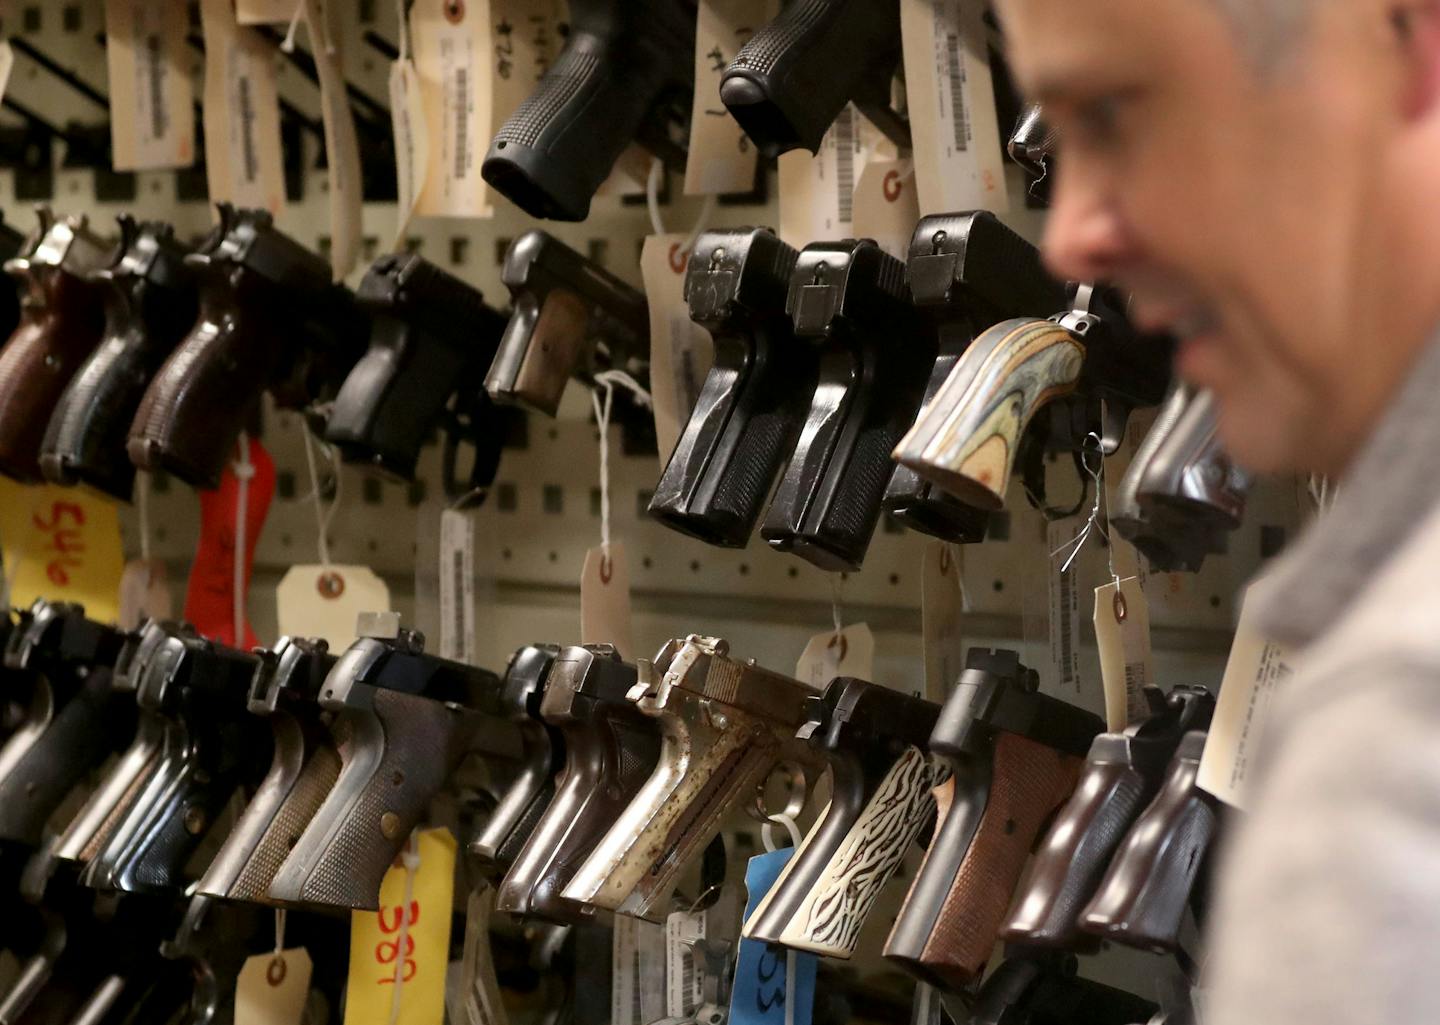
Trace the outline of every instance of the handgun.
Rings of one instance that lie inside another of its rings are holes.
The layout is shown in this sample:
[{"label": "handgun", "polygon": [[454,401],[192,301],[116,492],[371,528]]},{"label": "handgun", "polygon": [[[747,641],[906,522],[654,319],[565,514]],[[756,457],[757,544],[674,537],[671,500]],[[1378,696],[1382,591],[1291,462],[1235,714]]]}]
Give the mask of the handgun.
[{"label": "handgun", "polygon": [[141,715],[159,718],[164,737],[159,760],[141,790],[84,870],[80,880],[93,888],[139,894],[168,894],[184,888],[186,865],[238,789],[256,782],[270,761],[270,734],[261,720],[246,713],[245,705],[258,656],[204,639],[188,626],[168,631],[139,674],[135,697]]},{"label": "handgun", "polygon": [[1012,956],[1002,962],[980,987],[968,1025],[1102,1025],[1128,1025],[1148,1021],[1158,1008],[1156,1004],[1123,990],[1077,976],[1074,960],[1027,956]]},{"label": "handgun", "polygon": [[543,720],[562,734],[566,759],[551,802],[497,888],[496,910],[569,924],[586,920],[581,906],[560,896],[581,864],[654,772],[660,756],[661,742],[658,721],[642,713],[627,697],[638,681],[636,666],[623,662],[613,647],[606,645],[566,647],[557,654],[549,671],[540,710]]},{"label": "handgun", "polygon": [[1219,442],[1214,397],[1210,392],[1197,392],[1183,383],[1173,390],[1155,423],[1137,451],[1130,468],[1118,488],[1111,520],[1119,533],[1137,547],[1157,572],[1199,572],[1206,557],[1225,553],[1228,535],[1240,527],[1253,479],[1232,462]]},{"label": "handgun", "polygon": [[714,361],[686,426],[655,489],[648,513],[673,529],[720,547],[745,547],[786,456],[793,450],[815,387],[818,360],[813,346],[797,342],[786,304],[798,252],[764,228],[705,232],[699,237],[688,264],[684,291],[692,320],[708,329],[714,343]]},{"label": "handgun", "polygon": [[745,924],[741,936],[832,957],[849,958],[871,908],[921,830],[934,819],[936,772],[926,748],[941,708],[936,703],[854,678],[836,678],[807,703],[807,720],[797,734],[828,760],[832,782],[831,801]]},{"label": "handgun", "polygon": [[139,469],[168,471],[196,488],[215,489],[240,434],[264,391],[269,391],[280,408],[302,409],[329,401],[368,341],[368,326],[348,290],[332,281],[329,262],[275,229],[267,211],[235,208],[223,203],[218,205],[219,225],[202,249],[185,257],[199,279],[200,313],[191,331],[166,360],[145,391],[130,429],[126,451]]},{"label": "handgun", "polygon": [[927,335],[905,285],[905,265],[882,250],[872,239],[812,243],[802,251],[793,273],[787,303],[797,340],[818,349],[818,382],[801,434],[762,523],[761,535],[775,550],[791,552],[828,571],[858,570],[880,516],[885,491],[895,468],[889,453],[915,420],[936,355],[936,341]]},{"label": "handgun", "polygon": [[[895,459],[970,505],[989,510],[1000,510],[1023,436],[1035,415],[1063,398],[1079,404],[1086,424],[1094,422],[1101,455],[1111,455],[1119,446],[1129,414],[1133,409],[1160,404],[1169,388],[1174,339],[1140,336],[1123,316],[1123,299],[1112,291],[1081,284],[1069,311],[1049,320],[1015,318],[991,327],[976,339],[894,452]],[[1054,445],[1074,450],[1085,444],[1088,426]],[[1055,423],[1075,420],[1069,416],[1054,418]]]},{"label": "handgun", "polygon": [[469,849],[488,870],[502,873],[510,868],[554,798],[557,775],[567,762],[563,732],[543,720],[540,710],[548,687],[548,677],[560,648],[554,645],[527,645],[514,653],[504,675],[500,700],[501,714],[516,726],[521,739],[522,754],[519,770],[476,837],[469,843]]},{"label": "handgun", "polygon": [[519,405],[554,417],[566,384],[572,376],[587,378],[602,369],[622,369],[640,373],[649,364],[649,311],[644,295],[547,233],[534,229],[519,236],[507,250],[500,278],[510,291],[513,309],[484,385],[496,402]]},{"label": "handgun", "polygon": [[679,167],[684,155],[670,140],[672,124],[684,138],[694,84],[696,3],[686,0],[570,0],[570,31],[566,45],[532,92],[495,135],[481,168],[482,179],[533,217],[569,221],[585,221],[593,195],[609,175],[618,156],[634,140]]},{"label": "handgun", "polygon": [[1158,791],[1177,746],[1191,729],[1207,729],[1216,703],[1203,687],[1180,685],[1165,696],[1158,688],[1146,688],[1151,713],[1149,717],[1122,732],[1100,734],[1093,742],[1073,795],[1055,818],[1032,863],[1001,933],[1001,939],[1026,945],[1076,950],[1099,946],[1079,930],[1079,914],[1095,892],[1128,830]]},{"label": "handgun", "polygon": [[1207,856],[1222,817],[1219,801],[1196,785],[1206,738],[1205,731],[1188,732],[1175,753],[1159,793],[1132,826],[1092,899],[1080,915],[1080,928],[1089,933],[1130,946],[1165,953],[1176,950],[1185,909],[1204,897],[1198,885],[1208,866]]},{"label": "handgun", "polygon": [[817,756],[794,734],[805,721],[805,702],[814,692],[807,684],[730,657],[725,640],[692,635],[666,643],[652,664],[638,663],[638,681],[629,695],[641,712],[656,718],[661,730],[661,752],[656,769],[582,864],[561,895],[570,901],[635,917],[664,920],[677,877],[715,836],[728,815],[763,785],[780,763],[814,770]]},{"label": "handgun", "polygon": [[27,674],[30,701],[26,720],[0,748],[0,839],[36,846],[40,841],[45,823],[67,795],[111,754],[122,750],[135,734],[136,714],[132,696],[111,688],[112,668],[126,637],[121,630],[86,619],[82,605],[38,600],[22,613],[5,646],[4,667]]},{"label": "handgun", "polygon": [[826,132],[847,103],[851,102],[900,147],[910,147],[909,125],[891,106],[892,83],[901,58],[900,0],[791,0],[776,18],[751,36],[726,69],[721,82],[720,99],[764,156],[771,157],[801,147],[817,153]]},{"label": "handgun", "polygon": [[979,977],[991,954],[1026,861],[1045,824],[1073,792],[1087,748],[1104,727],[1098,716],[1038,691],[1038,674],[1021,663],[1015,651],[971,649],[963,672],[943,708],[929,742],[930,753],[948,764],[953,776],[935,790],[939,813],[935,834],[882,953],[926,981],[948,988],[961,988]]},{"label": "handgun", "polygon": [[135,470],[125,449],[128,431],[149,381],[194,325],[198,311],[198,293],[193,270],[184,261],[189,250],[175,239],[171,226],[157,222],[136,223],[131,217],[120,216],[121,255],[114,265],[93,272],[90,279],[102,285],[105,316],[104,338],[67,386],[50,418],[41,448],[40,467],[47,481],[67,485],[83,483],[125,502],[131,499]]},{"label": "handgun", "polygon": [[19,325],[0,351],[0,472],[22,483],[41,483],[40,452],[48,421],[61,396],[81,365],[99,345],[104,329],[103,289],[90,275],[113,261],[113,244],[91,231],[84,216],[56,219],[46,207],[40,207],[37,240],[31,249],[5,262],[4,270],[21,283],[23,292]]},{"label": "handgun", "polygon": [[401,628],[389,636],[360,636],[338,659],[324,680],[318,701],[323,709],[335,713],[341,767],[334,785],[275,874],[269,889],[270,899],[284,903],[376,910],[382,878],[430,803],[459,763],[478,728],[507,726],[498,719],[501,680],[492,672],[424,653],[424,635]]},{"label": "handgun", "polygon": [[[357,301],[372,323],[369,349],[348,374],[335,399],[326,424],[326,439],[338,447],[344,461],[370,466],[401,480],[413,480],[421,447],[437,424],[444,424],[446,490],[456,497],[490,485],[499,464],[502,435],[496,411],[483,387],[483,377],[490,366],[506,324],[505,317],[488,306],[480,291],[414,253],[383,255],[369,268],[357,291]],[[474,446],[476,452],[469,483],[455,480],[455,453],[462,440]]]},{"label": "handgun", "polygon": [[199,882],[196,893],[224,899],[268,903],[268,889],[279,867],[332,788],[340,772],[340,756],[317,700],[325,678],[337,660],[324,640],[285,637],[272,650],[256,652],[259,662],[252,677],[246,704],[250,713],[268,720],[272,735],[272,759],[268,770]]},{"label": "handgun", "polygon": [[[991,214],[983,211],[922,218],[912,238],[905,274],[915,305],[928,316],[940,344],[923,401],[926,406],[933,400],[977,335],[993,324],[1010,318],[1048,314],[1066,303],[1065,286],[1047,275],[1037,249]],[[903,465],[895,469],[884,498],[883,509],[910,529],[956,543],[983,542],[990,516],[986,510],[965,504]]]}]

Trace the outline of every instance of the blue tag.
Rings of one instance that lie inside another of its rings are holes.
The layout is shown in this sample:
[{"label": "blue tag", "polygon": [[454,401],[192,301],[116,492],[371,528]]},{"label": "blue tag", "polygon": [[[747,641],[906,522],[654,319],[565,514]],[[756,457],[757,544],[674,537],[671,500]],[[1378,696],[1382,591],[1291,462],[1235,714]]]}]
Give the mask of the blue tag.
[{"label": "blue tag", "polygon": [[[811,1025],[818,957],[810,953],[788,952],[795,960],[794,991],[790,996],[791,1012],[787,1017],[786,1008],[787,950],[755,940],[741,939],[730,1004],[729,1025]],[[748,896],[745,914],[748,919],[765,894],[775,882],[784,866],[794,852],[794,848],[786,848],[753,857],[747,865],[746,882]]]}]

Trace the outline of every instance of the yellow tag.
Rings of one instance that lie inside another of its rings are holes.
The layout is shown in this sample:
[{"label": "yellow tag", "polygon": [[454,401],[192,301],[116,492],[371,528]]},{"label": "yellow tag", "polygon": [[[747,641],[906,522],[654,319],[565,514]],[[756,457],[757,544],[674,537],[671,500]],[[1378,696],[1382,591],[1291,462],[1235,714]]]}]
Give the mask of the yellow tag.
[{"label": "yellow tag", "polygon": [[280,636],[317,637],[326,639],[332,651],[342,651],[354,641],[357,616],[364,612],[385,612],[390,610],[390,597],[387,585],[368,567],[356,565],[337,565],[301,564],[291,566],[279,583],[276,594],[277,626]]},{"label": "yellow tag", "polygon": [[901,0],[901,22],[907,99],[911,124],[924,127],[913,138],[920,212],[926,214],[979,209],[1004,212],[1009,208],[1004,159],[1000,148],[993,84],[984,27],[985,0]]},{"label": "yellow tag", "polygon": [[651,353],[650,383],[661,468],[666,464],[693,409],[710,363],[711,342],[707,331],[692,321],[684,295],[684,283],[689,254],[682,248],[687,237],[677,234],[645,238],[640,260],[641,276],[649,310]]},{"label": "yellow tag", "polygon": [[623,544],[611,542],[607,556],[600,545],[587,550],[580,586],[581,618],[581,644],[597,643],[612,644],[624,659],[631,659],[635,652],[631,609],[630,582]]},{"label": "yellow tag", "polygon": [[394,248],[400,248],[415,213],[417,183],[423,183],[427,177],[428,141],[419,75],[412,60],[408,58],[392,62],[389,78],[390,105],[397,166],[397,224]]},{"label": "yellow tag", "polygon": [[685,195],[716,195],[751,192],[755,183],[758,151],[718,97],[724,69],[757,28],[773,19],[778,10],[777,0],[700,0],[697,14],[695,58],[695,83],[684,185]]},{"label": "yellow tag", "polygon": [[134,629],[147,619],[170,619],[173,614],[173,597],[170,590],[166,566],[162,559],[132,559],[124,565],[119,587],[119,608],[116,621],[122,629]]},{"label": "yellow tag", "polygon": [[195,158],[192,78],[186,66],[187,13],[184,5],[133,0],[105,0],[106,46],[111,115],[113,164],[116,170],[142,170],[190,166]]},{"label": "yellow tag", "polygon": [[228,201],[240,207],[264,208],[277,215],[285,202],[274,48],[254,30],[238,26],[231,0],[201,0],[201,15],[206,53],[204,90],[205,156],[210,201]]},{"label": "yellow tag", "polygon": [[[344,1025],[434,1025],[442,1025],[451,927],[456,841],[447,829],[439,828],[416,833],[419,858],[407,888],[407,869],[397,861],[382,880],[379,911],[352,911],[349,967]],[[399,998],[399,1015],[392,1018],[393,1000]]]},{"label": "yellow tag", "polygon": [[[1251,614],[1251,602],[1244,600],[1198,774],[1197,783],[1203,789],[1234,807],[1244,808],[1244,785],[1264,730],[1276,693],[1294,672],[1294,658],[1284,646],[1268,640],[1258,629]],[[1254,593],[1256,584],[1252,584],[1245,596]]]},{"label": "yellow tag", "polygon": [[922,630],[925,673],[925,695],[931,702],[944,703],[964,667],[964,647],[961,627],[964,608],[963,547],[931,539],[926,545],[922,566]]},{"label": "yellow tag", "polygon": [[869,681],[873,679],[874,641],[873,635],[867,624],[861,623],[845,627],[838,633],[829,631],[815,635],[809,640],[796,666],[795,678],[821,689],[836,677],[851,677]]},{"label": "yellow tag", "polygon": [[1155,676],[1151,649],[1148,604],[1139,578],[1130,577],[1095,588],[1093,620],[1101,668],[1107,725],[1110,732],[1118,732],[1148,716],[1149,708],[1142,689],[1155,683]]},{"label": "yellow tag", "polygon": [[919,218],[918,198],[915,186],[913,161],[908,160],[872,160],[866,163],[855,186],[853,201],[853,237],[874,239],[886,252],[902,261],[907,261],[910,241]]},{"label": "yellow tag", "polygon": [[284,24],[290,22],[296,11],[297,0],[235,0],[237,22],[242,25],[269,24]]},{"label": "yellow tag", "polygon": [[[532,92],[555,59],[564,40],[562,33],[565,15],[562,5],[551,0],[490,0],[490,109],[478,113],[485,123],[482,135],[487,142]],[[492,209],[502,197],[484,182],[481,202]]]},{"label": "yellow tag", "polygon": [[416,179],[418,198],[416,213],[423,216],[489,217],[493,214],[480,173],[481,165],[489,145],[490,77],[488,70],[491,41],[489,0],[469,0],[462,4],[449,0],[417,0],[410,14],[416,68],[418,72],[426,129],[427,154],[425,179]]},{"label": "yellow tag", "polygon": [[332,242],[330,256],[334,280],[340,281],[354,269],[360,255],[362,198],[358,144],[352,111],[347,97],[338,39],[340,35],[332,23],[334,15],[326,0],[303,0],[303,11],[319,81],[327,160],[329,215]]},{"label": "yellow tag", "polygon": [[0,477],[0,542],[3,546],[4,571],[9,584],[9,604],[26,608],[37,598],[82,603],[90,619],[109,623],[118,619],[120,582],[124,565],[115,503],[82,490],[49,485],[25,486]]},{"label": "yellow tag", "polygon": [[312,972],[311,959],[304,947],[248,957],[240,970],[235,992],[234,1025],[300,1025],[304,1015]]}]

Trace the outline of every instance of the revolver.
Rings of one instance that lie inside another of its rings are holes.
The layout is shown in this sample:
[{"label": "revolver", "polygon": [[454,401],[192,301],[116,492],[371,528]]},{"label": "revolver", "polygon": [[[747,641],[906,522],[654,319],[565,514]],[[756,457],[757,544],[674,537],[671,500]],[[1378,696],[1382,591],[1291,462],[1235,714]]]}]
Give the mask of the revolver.
[{"label": "revolver", "polygon": [[[966,351],[893,454],[896,460],[973,507],[1000,510],[1023,436],[1036,413],[1053,405],[1051,446],[1078,450],[1096,421],[1101,454],[1110,455],[1118,448],[1130,410],[1160,404],[1168,388],[1174,340],[1139,336],[1123,316],[1119,296],[1081,284],[1070,311],[1050,320],[1008,319],[983,332]],[[1073,428],[1078,417],[1084,426]]]},{"label": "revolver", "polygon": [[[1065,287],[1047,275],[1037,249],[986,211],[925,217],[918,225],[912,238],[905,274],[915,304],[929,316],[940,345],[923,401],[927,406],[935,397],[977,335],[997,321],[1061,309],[1066,301]],[[985,510],[962,503],[903,465],[895,470],[884,498],[883,509],[911,529],[956,543],[983,542],[990,515]]]},{"label": "revolver", "polygon": [[794,734],[805,721],[806,701],[814,692],[804,683],[729,657],[726,641],[693,635],[666,643],[652,664],[638,664],[638,681],[629,696],[639,710],[659,721],[662,748],[656,769],[582,864],[561,894],[566,900],[635,917],[664,920],[677,876],[716,835],[728,815],[764,783],[781,762],[814,771],[817,757]]},{"label": "revolver", "polygon": [[1205,731],[1188,732],[1176,750],[1158,794],[1130,829],[1091,901],[1080,914],[1080,929],[1102,938],[1160,953],[1178,950],[1183,916],[1187,906],[1199,908],[1205,894],[1200,884],[1208,866],[1208,854],[1221,819],[1221,803],[1196,785],[1206,738]]},{"label": "revolver", "polygon": [[565,47],[532,92],[495,135],[480,170],[484,180],[534,218],[585,221],[593,194],[609,175],[618,156],[633,141],[639,141],[673,166],[683,165],[683,152],[671,141],[673,125],[684,138],[694,84],[696,9],[695,0],[570,0],[570,31]]},{"label": "revolver", "polygon": [[1002,962],[980,987],[967,1025],[1072,1025],[1082,1022],[1086,1025],[1131,1025],[1149,1020],[1158,1009],[1156,1004],[1123,990],[1077,976],[1074,958],[1061,959],[1032,956],[1012,956]]},{"label": "revolver", "polygon": [[1226,552],[1228,535],[1240,527],[1253,478],[1233,463],[1218,441],[1214,396],[1180,384],[1173,390],[1118,488],[1111,520],[1120,534],[1144,554],[1154,570],[1161,572],[1199,572],[1207,556]]},{"label": "revolver", "polygon": [[916,418],[936,356],[935,340],[926,335],[905,283],[905,266],[869,239],[812,244],[801,253],[792,276],[787,305],[797,338],[806,340],[818,350],[818,383],[799,439],[762,524],[761,536],[775,549],[794,553],[826,571],[858,570],[881,512],[886,489],[895,468],[889,454]]},{"label": "revolver", "polygon": [[433,799],[460,762],[477,728],[498,723],[501,680],[491,672],[425,653],[423,634],[401,628],[392,636],[361,636],[340,656],[323,681],[319,699],[321,708],[335,714],[340,767],[335,783],[276,872],[268,890],[270,899],[281,903],[375,910],[383,876]]},{"label": "revolver", "polygon": [[125,215],[120,216],[121,255],[114,265],[91,273],[103,292],[105,323],[103,340],[81,367],[60,398],[45,433],[39,460],[45,479],[64,486],[83,483],[125,502],[131,500],[135,471],[126,452],[126,436],[147,385],[194,324],[198,311],[198,293],[192,268],[184,262],[188,250],[174,239],[172,227],[156,222],[137,223]]},{"label": "revolver", "polygon": [[25,721],[0,748],[0,839],[34,846],[40,842],[45,823],[67,795],[110,755],[123,749],[135,734],[136,714],[132,696],[112,689],[112,668],[126,638],[122,631],[87,619],[80,605],[39,600],[21,614],[4,647],[4,664],[8,670],[25,674],[30,706]]},{"label": "revolver", "polygon": [[833,787],[830,803],[744,925],[741,936],[833,957],[848,958],[853,954],[860,931],[881,891],[902,861],[911,843],[935,814],[936,766],[925,749],[941,709],[938,704],[857,679],[836,677],[820,695],[807,701],[807,720],[797,734],[828,760]]},{"label": "revolver", "polygon": [[929,742],[931,754],[948,763],[953,775],[935,791],[939,814],[935,834],[882,953],[923,979],[946,988],[961,988],[979,977],[989,959],[1028,856],[1046,822],[1070,796],[1077,782],[1085,753],[1104,723],[1094,714],[1038,692],[1038,676],[1012,651],[972,649],[956,686],[944,706]]},{"label": "revolver", "polygon": [[[504,316],[489,307],[478,290],[415,254],[384,255],[369,268],[356,294],[359,305],[371,318],[370,348],[346,377],[336,397],[326,425],[326,439],[337,446],[346,462],[370,465],[401,480],[414,479],[421,446],[437,423],[445,424],[444,466],[447,492],[456,497],[490,485],[499,464],[502,435],[497,413],[482,385],[506,324]],[[475,445],[476,453],[468,486],[455,479],[456,451],[462,439]]]},{"label": "revolver", "polygon": [[546,723],[562,735],[565,760],[552,799],[497,888],[495,909],[519,916],[530,916],[566,924],[586,920],[581,906],[562,898],[562,893],[581,864],[655,771],[661,752],[660,728],[655,719],[642,713],[627,697],[638,681],[636,666],[624,663],[610,645],[566,647],[557,653],[548,674],[539,712]]},{"label": "revolver", "polygon": [[19,325],[0,351],[0,473],[26,484],[43,481],[39,457],[49,418],[74,375],[100,343],[105,325],[102,287],[90,275],[113,261],[113,244],[89,230],[87,217],[55,219],[47,207],[39,207],[40,227],[33,247],[4,263],[4,269],[24,286]]},{"label": "revolver", "polygon": [[273,651],[257,650],[258,663],[250,682],[246,705],[251,714],[269,722],[273,754],[268,771],[199,882],[196,893],[222,899],[269,903],[268,890],[278,868],[332,788],[340,772],[340,756],[317,700],[324,680],[337,661],[324,640],[285,637]]},{"label": "revolver", "polygon": [[507,251],[500,279],[510,290],[513,309],[484,385],[494,401],[522,406],[554,417],[566,384],[572,375],[586,378],[601,369],[627,369],[643,374],[649,359],[649,311],[644,295],[545,232],[532,229],[515,240]]},{"label": "revolver", "polygon": [[723,73],[720,99],[764,156],[771,157],[801,147],[817,153],[825,133],[848,102],[852,102],[899,147],[910,148],[909,124],[891,106],[892,82],[901,59],[900,0],[792,0],[774,20],[759,30],[745,44]]},{"label": "revolver", "polygon": [[818,362],[811,346],[796,343],[786,301],[799,253],[764,228],[705,232],[697,240],[686,272],[685,293],[691,318],[710,332],[714,343],[714,361],[692,413],[655,490],[648,512],[670,528],[721,547],[745,547],[784,459],[794,446],[815,386]]},{"label": "revolver", "polygon": [[1098,886],[1124,836],[1160,788],[1164,774],[1180,742],[1190,730],[1207,728],[1215,706],[1214,698],[1202,687],[1181,686],[1164,695],[1156,688],[1146,688],[1151,716],[1120,733],[1105,733],[1095,738],[1073,795],[1057,815],[1038,851],[1001,933],[1001,939],[1029,946],[1068,949],[1099,946],[1078,930],[1080,913]]},{"label": "revolver", "polygon": [[130,428],[127,450],[133,463],[142,470],[166,470],[197,488],[214,489],[234,452],[237,439],[266,389],[280,408],[299,409],[327,402],[360,355],[368,337],[368,326],[345,287],[332,282],[330,264],[275,228],[267,211],[234,208],[224,203],[218,205],[220,224],[200,250],[185,257],[199,279],[200,313],[191,331],[165,361],[145,391]]},{"label": "revolver", "polygon": [[269,734],[261,721],[245,713],[245,702],[258,660],[257,656],[204,639],[188,626],[167,630],[138,675],[135,697],[141,717],[155,717],[162,739],[159,758],[144,785],[85,868],[80,881],[93,888],[143,894],[165,894],[185,888],[184,868],[239,787],[253,784],[270,760]]}]

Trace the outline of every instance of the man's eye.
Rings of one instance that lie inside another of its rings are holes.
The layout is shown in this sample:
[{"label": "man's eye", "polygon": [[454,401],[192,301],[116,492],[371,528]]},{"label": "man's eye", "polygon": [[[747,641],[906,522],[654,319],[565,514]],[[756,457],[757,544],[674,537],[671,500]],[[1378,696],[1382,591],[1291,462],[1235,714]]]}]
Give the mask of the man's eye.
[{"label": "man's eye", "polygon": [[1089,101],[1078,108],[1075,114],[1075,133],[1081,137],[1077,142],[1084,144],[1099,145],[1114,142],[1118,137],[1122,102],[1119,96],[1108,96]]}]

